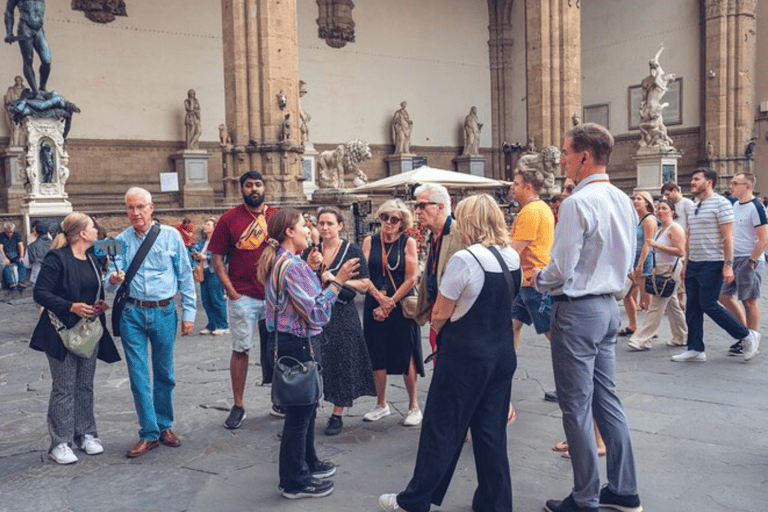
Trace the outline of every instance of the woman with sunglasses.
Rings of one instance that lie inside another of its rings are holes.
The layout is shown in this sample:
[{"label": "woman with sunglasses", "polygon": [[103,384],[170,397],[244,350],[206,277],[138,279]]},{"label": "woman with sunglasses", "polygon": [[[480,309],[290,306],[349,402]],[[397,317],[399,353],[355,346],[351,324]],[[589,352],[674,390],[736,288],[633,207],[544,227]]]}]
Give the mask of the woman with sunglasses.
[{"label": "woman with sunglasses", "polygon": [[364,415],[365,421],[376,421],[390,414],[390,410],[386,400],[387,375],[403,375],[409,398],[409,409],[403,421],[407,427],[421,424],[422,415],[417,399],[417,374],[424,376],[420,338],[420,329],[415,321],[404,317],[399,301],[412,292],[417,280],[418,268],[416,241],[403,232],[412,225],[412,213],[401,200],[393,199],[382,204],[377,212],[381,225],[381,232],[368,237],[363,241],[363,252],[368,263],[370,282],[365,300],[363,320],[364,333],[372,365],[377,398],[377,402],[373,409]]}]

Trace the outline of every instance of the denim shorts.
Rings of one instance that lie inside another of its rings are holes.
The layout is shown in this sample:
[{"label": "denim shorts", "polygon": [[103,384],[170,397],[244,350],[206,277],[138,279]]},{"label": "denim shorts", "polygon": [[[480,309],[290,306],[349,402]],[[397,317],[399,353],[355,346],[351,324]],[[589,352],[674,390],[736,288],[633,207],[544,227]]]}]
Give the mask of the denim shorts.
[{"label": "denim shorts", "polygon": [[512,310],[512,317],[528,325],[533,324],[537,333],[540,334],[550,331],[551,327],[551,311],[552,309],[550,297],[537,291],[532,287],[521,287],[513,303]]},{"label": "denim shorts", "polygon": [[232,351],[237,352],[247,352],[254,347],[254,339],[257,323],[260,320],[264,319],[265,311],[265,304],[264,300],[254,298],[243,294],[241,297],[233,301],[229,301],[228,308],[228,317],[231,333],[232,347]]}]

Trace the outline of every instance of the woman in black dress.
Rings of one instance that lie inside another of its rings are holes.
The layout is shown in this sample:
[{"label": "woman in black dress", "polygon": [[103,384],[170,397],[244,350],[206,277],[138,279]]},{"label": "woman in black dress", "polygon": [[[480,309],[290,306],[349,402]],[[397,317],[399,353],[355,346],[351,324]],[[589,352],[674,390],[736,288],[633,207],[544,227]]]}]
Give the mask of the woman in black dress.
[{"label": "woman in black dress", "polygon": [[325,431],[326,436],[340,433],[343,427],[342,415],[345,407],[351,407],[355,399],[361,396],[376,396],[371,364],[363,333],[358,310],[354,301],[354,292],[364,293],[368,287],[368,267],[360,247],[340,237],[340,232],[344,231],[344,219],[340,210],[334,207],[320,208],[317,216],[319,233],[323,240],[315,250],[322,258],[319,268],[321,274],[328,271],[335,276],[343,264],[350,259],[359,258],[361,263],[357,278],[345,282],[345,288],[334,305],[330,322],[324,326],[322,336],[322,349],[324,398],[334,406]]},{"label": "woman in black dress", "polygon": [[389,200],[382,204],[377,213],[381,223],[381,233],[367,237],[363,243],[363,252],[368,262],[370,281],[365,301],[363,323],[365,337],[372,365],[377,398],[376,406],[363,416],[365,421],[376,421],[390,414],[389,406],[386,401],[386,387],[387,375],[403,375],[409,398],[409,410],[402,423],[407,426],[421,424],[422,415],[417,399],[417,374],[424,376],[420,338],[420,329],[415,321],[404,317],[399,301],[412,292],[418,275],[418,263],[416,241],[403,232],[412,225],[412,213],[401,200]]}]

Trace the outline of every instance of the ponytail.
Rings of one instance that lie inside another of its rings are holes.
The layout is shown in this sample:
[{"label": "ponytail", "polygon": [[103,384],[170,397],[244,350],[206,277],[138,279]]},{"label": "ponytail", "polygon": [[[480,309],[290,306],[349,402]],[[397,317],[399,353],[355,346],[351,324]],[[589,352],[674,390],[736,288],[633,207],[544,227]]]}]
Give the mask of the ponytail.
[{"label": "ponytail", "polygon": [[273,269],[277,250],[286,237],[286,232],[288,228],[294,227],[301,217],[301,212],[292,208],[284,208],[273,214],[268,222],[268,233],[269,239],[264,242],[267,244],[262,253],[258,264],[257,273],[257,278],[265,287]]}]

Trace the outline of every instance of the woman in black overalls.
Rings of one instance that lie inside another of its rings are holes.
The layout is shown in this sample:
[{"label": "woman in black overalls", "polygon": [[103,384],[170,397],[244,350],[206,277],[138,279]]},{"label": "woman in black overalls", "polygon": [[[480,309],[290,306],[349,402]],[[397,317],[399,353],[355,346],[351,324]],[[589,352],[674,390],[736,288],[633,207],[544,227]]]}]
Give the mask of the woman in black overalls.
[{"label": "woman in black overalls", "polygon": [[[445,276],[459,275],[452,284],[444,278],[432,317],[432,325],[443,330],[443,338],[427,399],[414,474],[405,491],[397,495],[385,494],[378,499],[381,507],[387,511],[427,512],[432,504],[441,505],[466,438],[467,430],[471,429],[478,482],[472,505],[474,512],[512,512],[512,492],[506,442],[506,429],[512,379],[516,366],[511,315],[512,303],[520,282],[519,257],[511,248],[502,212],[490,196],[480,195],[465,199],[456,208],[457,224],[465,241],[473,245],[455,254],[449,261]],[[477,296],[467,311],[455,321],[445,321],[469,306],[468,296]],[[499,271],[502,260],[507,273]]]}]

